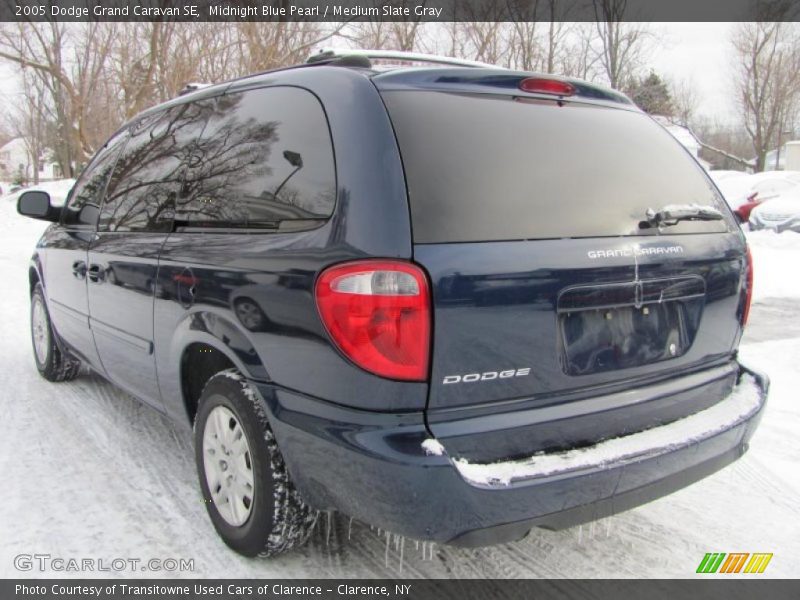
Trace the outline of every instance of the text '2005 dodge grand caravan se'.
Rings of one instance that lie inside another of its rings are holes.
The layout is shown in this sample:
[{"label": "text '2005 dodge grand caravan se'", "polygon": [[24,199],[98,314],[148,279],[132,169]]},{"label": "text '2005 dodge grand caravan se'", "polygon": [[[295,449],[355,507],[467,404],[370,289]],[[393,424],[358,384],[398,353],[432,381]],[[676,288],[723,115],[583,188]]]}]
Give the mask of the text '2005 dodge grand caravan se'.
[{"label": "text '2005 dodge grand caravan se'", "polygon": [[321,54],[311,63],[199,89],[142,113],[115,133],[82,173],[63,208],[54,208],[44,192],[28,192],[19,199],[19,213],[53,221],[36,248],[30,267],[32,337],[37,368],[51,382],[73,378],[82,363],[193,432],[201,490],[214,526],[228,545],[244,555],[274,554],[305,542],[321,510],[335,510],[399,535],[471,547],[521,539],[532,527],[561,528],[606,516],[664,495],[726,466],[745,452],[765,404],[768,380],[737,363],[737,348],[751,301],[752,265],[741,230],[713,184],[683,147],[623,95],[589,83],[421,57],[428,66],[381,69],[365,54]]}]

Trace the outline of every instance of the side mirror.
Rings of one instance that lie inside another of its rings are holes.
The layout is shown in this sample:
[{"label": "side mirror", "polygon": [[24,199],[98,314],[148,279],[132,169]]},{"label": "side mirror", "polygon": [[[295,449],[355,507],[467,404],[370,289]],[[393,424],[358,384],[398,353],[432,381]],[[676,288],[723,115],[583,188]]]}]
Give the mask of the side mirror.
[{"label": "side mirror", "polygon": [[43,191],[33,190],[22,193],[19,197],[17,205],[17,210],[19,214],[32,218],[54,222],[59,220],[60,214],[60,209],[53,207],[48,193]]}]

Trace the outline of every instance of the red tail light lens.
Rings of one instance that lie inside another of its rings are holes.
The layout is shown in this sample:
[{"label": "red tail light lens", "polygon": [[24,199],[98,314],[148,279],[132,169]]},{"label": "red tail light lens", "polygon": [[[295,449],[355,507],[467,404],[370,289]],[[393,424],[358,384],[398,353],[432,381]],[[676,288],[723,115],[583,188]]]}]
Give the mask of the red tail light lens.
[{"label": "red tail light lens", "polygon": [[431,326],[429,290],[426,277],[420,268],[408,262],[379,260],[369,260],[336,265],[326,270],[319,276],[315,289],[316,302],[324,325],[338,348],[359,367],[386,378],[414,381],[427,381]]},{"label": "red tail light lens", "polygon": [[519,83],[519,87],[522,91],[534,93],[543,93],[564,96],[570,96],[575,94],[576,89],[572,84],[558,80],[541,78],[528,78],[523,80]]},{"label": "red tail light lens", "polygon": [[752,297],[753,285],[753,264],[752,255],[749,247],[746,248],[746,262],[745,287],[744,294],[745,294],[741,320],[742,326],[746,325],[748,320]]}]

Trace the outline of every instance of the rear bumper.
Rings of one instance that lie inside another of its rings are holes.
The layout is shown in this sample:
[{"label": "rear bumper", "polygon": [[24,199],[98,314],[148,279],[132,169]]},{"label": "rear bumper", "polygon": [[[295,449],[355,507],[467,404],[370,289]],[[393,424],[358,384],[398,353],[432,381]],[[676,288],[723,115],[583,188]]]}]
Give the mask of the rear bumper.
[{"label": "rear bumper", "polygon": [[[472,471],[445,455],[427,455],[421,443],[430,437],[422,413],[386,414],[353,410],[308,398],[265,384],[257,384],[271,412],[271,423],[291,474],[304,498],[316,508],[339,511],[375,526],[413,538],[466,546],[480,546],[517,540],[535,526],[558,529],[614,514],[673,492],[726,466],[744,453],[762,415],[769,385],[766,377],[741,367],[740,382],[753,381],[753,402],[739,414],[706,413],[720,422],[698,424],[684,440],[664,434],[671,425],[649,430],[639,446],[628,444],[622,452],[610,452],[606,442],[581,450],[582,460],[569,462],[567,469],[537,468],[542,455],[532,457],[516,477],[494,479],[479,467]],[[740,384],[719,407],[743,389]]]}]

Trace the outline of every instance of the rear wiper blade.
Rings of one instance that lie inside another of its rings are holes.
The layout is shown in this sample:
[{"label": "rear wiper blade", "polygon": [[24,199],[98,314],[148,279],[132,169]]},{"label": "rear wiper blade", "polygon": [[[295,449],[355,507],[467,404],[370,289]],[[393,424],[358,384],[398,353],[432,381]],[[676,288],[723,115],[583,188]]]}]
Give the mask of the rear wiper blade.
[{"label": "rear wiper blade", "polygon": [[681,221],[704,221],[723,220],[725,216],[718,210],[710,206],[703,206],[695,204],[688,205],[669,205],[657,210],[648,208],[645,214],[647,219],[640,222],[639,227],[643,229],[654,227],[662,227],[674,225]]}]

